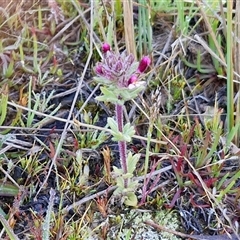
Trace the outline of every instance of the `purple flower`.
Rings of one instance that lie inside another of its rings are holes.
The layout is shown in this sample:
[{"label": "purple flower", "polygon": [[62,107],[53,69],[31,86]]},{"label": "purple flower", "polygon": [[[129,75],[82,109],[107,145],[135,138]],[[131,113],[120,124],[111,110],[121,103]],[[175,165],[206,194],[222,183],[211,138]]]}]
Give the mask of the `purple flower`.
[{"label": "purple flower", "polygon": [[143,57],[139,64],[135,60],[133,54],[127,54],[125,51],[120,54],[114,52],[110,50],[110,45],[105,42],[102,46],[102,50],[104,53],[102,61],[97,63],[95,69],[94,69],[97,76],[103,78],[107,80],[108,84],[115,84],[119,88],[127,88],[131,85],[132,86],[137,86],[138,79],[141,74],[147,69],[151,62],[150,58],[147,56]]},{"label": "purple flower", "polygon": [[138,79],[136,75],[132,75],[128,81],[128,85],[133,84],[136,82],[137,82]]},{"label": "purple flower", "polygon": [[144,56],[141,60],[138,67],[138,71],[141,73],[143,73],[147,68],[150,64],[151,63],[151,59],[147,56]]},{"label": "purple flower", "polygon": [[110,45],[108,43],[104,43],[102,46],[102,50],[104,54],[105,53],[109,51],[110,51]]},{"label": "purple flower", "polygon": [[112,52],[113,51],[107,51],[104,56],[102,62],[98,62],[95,68],[95,73],[99,76],[103,77],[118,85],[118,87],[122,88],[124,87],[128,87],[128,80],[129,80],[131,75],[132,75],[131,69],[134,62],[134,57],[132,54],[128,55],[124,52],[120,54]]},{"label": "purple flower", "polygon": [[96,73],[100,75],[104,74],[103,73],[102,68],[100,65],[97,65],[95,69]]},{"label": "purple flower", "polygon": [[[128,89],[132,89],[139,88],[141,86],[145,85],[145,82],[140,80],[139,82],[138,76],[134,74],[135,75],[132,75],[128,81]],[[139,73],[138,74],[139,76]]]}]

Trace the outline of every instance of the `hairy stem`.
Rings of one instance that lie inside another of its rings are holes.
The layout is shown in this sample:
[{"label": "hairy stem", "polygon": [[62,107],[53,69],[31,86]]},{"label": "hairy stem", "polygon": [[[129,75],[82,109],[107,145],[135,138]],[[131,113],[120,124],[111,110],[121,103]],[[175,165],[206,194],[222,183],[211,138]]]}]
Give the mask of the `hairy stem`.
[{"label": "hairy stem", "polygon": [[[118,141],[119,150],[121,166],[124,174],[126,174],[128,172],[127,165],[127,146],[126,141]],[[119,104],[116,104],[116,118],[118,126],[118,128],[119,132],[123,132],[123,106]],[[127,188],[128,186],[128,182],[126,178],[124,181],[124,187]]]}]

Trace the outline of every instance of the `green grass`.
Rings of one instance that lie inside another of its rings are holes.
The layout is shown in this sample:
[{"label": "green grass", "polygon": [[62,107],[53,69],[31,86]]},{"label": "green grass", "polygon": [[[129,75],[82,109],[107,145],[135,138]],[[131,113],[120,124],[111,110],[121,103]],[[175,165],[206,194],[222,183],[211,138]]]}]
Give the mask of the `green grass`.
[{"label": "green grass", "polygon": [[[132,2],[121,4],[121,1],[93,1],[89,3],[82,1],[53,1],[49,4],[32,0],[27,3],[16,3],[10,2],[8,6],[2,5],[0,20],[0,165],[0,220],[3,226],[0,238],[22,239],[28,235],[35,239],[110,239],[122,236],[130,240],[134,233],[127,230],[147,228],[147,222],[154,221],[155,229],[174,229],[177,240],[177,231],[188,234],[194,233],[194,227],[184,213],[188,213],[191,218],[201,219],[202,214],[213,212],[211,223],[198,221],[205,235],[237,232],[238,217],[233,210],[240,211],[238,206],[239,170],[238,158],[239,150],[239,70],[237,57],[239,30],[237,23],[240,19],[238,8],[234,10],[231,2],[221,4],[217,1],[144,1]],[[95,99],[99,94],[99,86],[93,80],[95,63],[101,59],[101,45],[106,41],[117,51],[127,50],[140,59],[144,55],[152,56],[152,64],[145,78],[147,86],[137,99],[127,102],[125,112],[125,120],[135,127],[136,134],[128,145],[128,150],[142,155],[133,173],[133,180],[138,182],[137,196],[138,205],[135,210],[123,204],[121,196],[112,195],[117,183],[113,175],[113,166],[118,166],[119,162],[116,142],[111,141],[112,131],[108,128],[106,118],[114,116],[114,106],[108,103],[100,103]],[[41,207],[45,212],[32,206],[41,198],[44,203]],[[165,232],[156,232],[163,239],[174,239]],[[21,210],[28,204],[33,207],[29,211]],[[20,227],[25,219],[27,224],[24,230]],[[112,236],[112,229],[116,230],[116,236]],[[162,220],[162,215],[171,217]],[[172,218],[177,225],[172,226]],[[23,10],[15,12],[16,7]]]}]

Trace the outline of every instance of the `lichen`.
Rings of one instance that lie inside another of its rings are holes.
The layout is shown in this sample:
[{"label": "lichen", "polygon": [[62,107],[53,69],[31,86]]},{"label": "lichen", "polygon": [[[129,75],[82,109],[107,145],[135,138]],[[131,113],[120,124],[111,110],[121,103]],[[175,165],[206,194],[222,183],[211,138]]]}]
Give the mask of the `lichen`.
[{"label": "lichen", "polygon": [[[121,214],[121,221],[117,220],[119,224],[112,224],[109,230],[107,235],[107,239],[112,239],[123,240],[132,239],[139,240],[137,239],[160,240],[174,240],[181,239],[174,235],[167,232],[159,232],[152,228],[152,227],[145,224],[144,221],[148,220],[152,220],[158,224],[165,226],[166,228],[176,230],[179,226],[179,221],[176,215],[172,210],[172,212],[164,210],[155,211],[153,212],[149,211],[133,210],[129,210],[131,211],[125,214]],[[115,215],[110,217],[110,222],[114,222]]]}]

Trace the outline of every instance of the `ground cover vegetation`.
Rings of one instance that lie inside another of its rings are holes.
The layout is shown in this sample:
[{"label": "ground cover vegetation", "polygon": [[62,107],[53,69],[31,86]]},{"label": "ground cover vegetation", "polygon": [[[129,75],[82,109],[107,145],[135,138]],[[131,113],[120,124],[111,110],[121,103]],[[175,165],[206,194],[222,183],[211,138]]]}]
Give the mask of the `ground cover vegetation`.
[{"label": "ground cover vegetation", "polygon": [[0,209],[1,239],[177,239],[239,239],[240,188],[239,149],[240,102],[239,93],[240,69],[240,1],[176,0],[162,0],[114,1],[48,0],[10,1],[0,0]]}]

